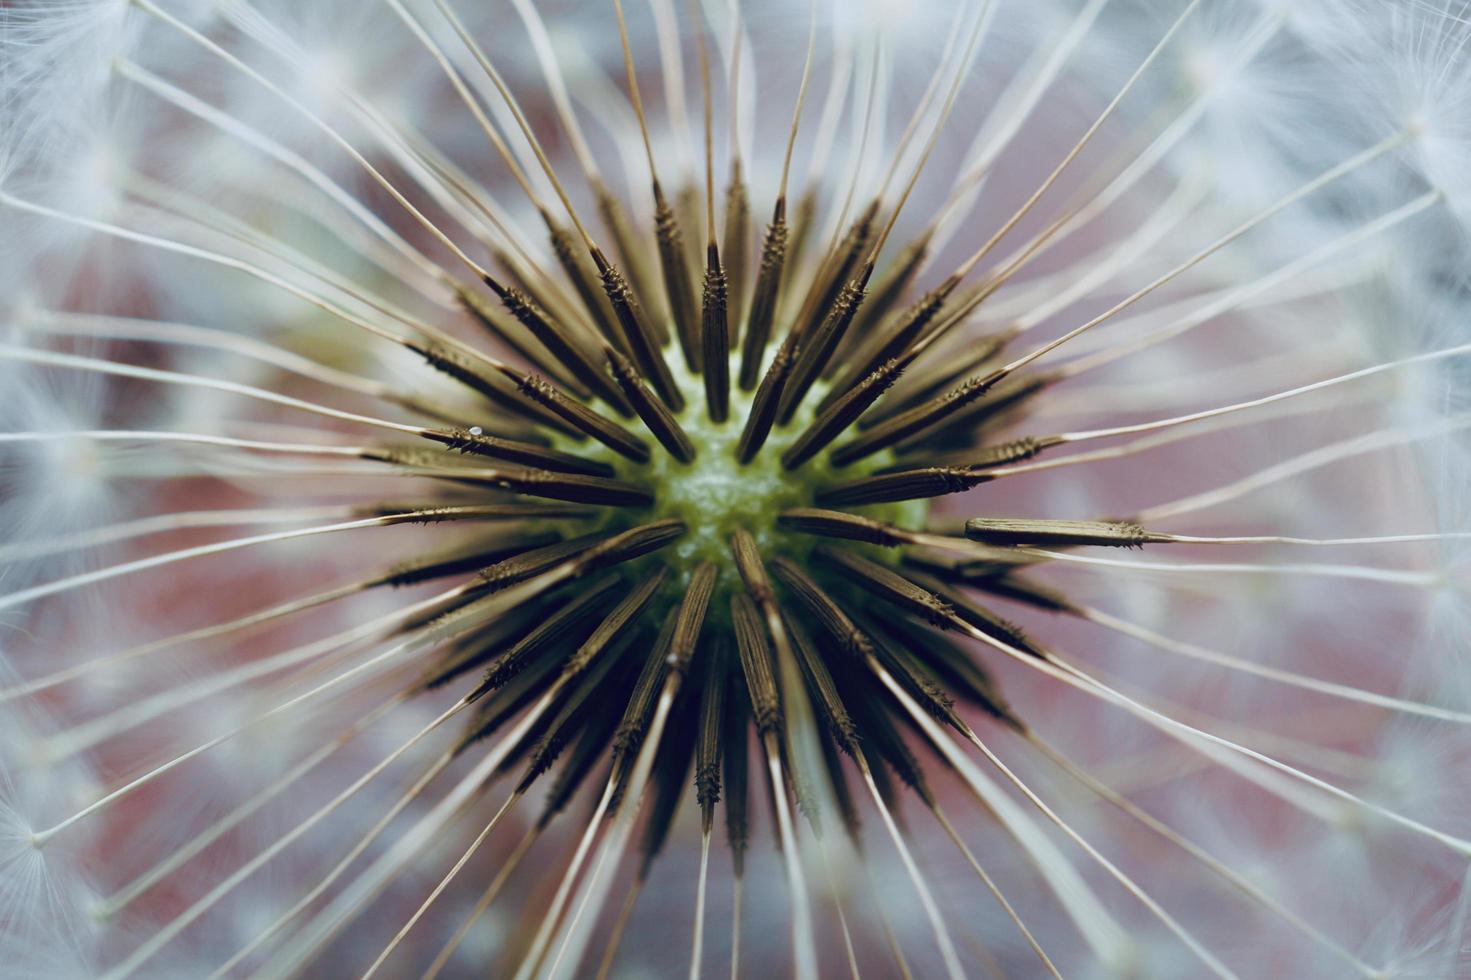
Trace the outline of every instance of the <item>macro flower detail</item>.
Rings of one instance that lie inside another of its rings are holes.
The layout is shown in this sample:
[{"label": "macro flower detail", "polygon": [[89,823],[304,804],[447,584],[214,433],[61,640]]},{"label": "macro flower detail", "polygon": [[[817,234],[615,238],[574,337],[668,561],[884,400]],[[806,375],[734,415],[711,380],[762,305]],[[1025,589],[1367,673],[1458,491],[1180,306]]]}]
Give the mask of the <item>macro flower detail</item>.
[{"label": "macro flower detail", "polygon": [[1471,11],[1455,0],[1238,0],[690,1],[0,0],[0,974],[7,977],[582,976],[1471,977],[1471,675],[1467,671],[1471,328]]}]

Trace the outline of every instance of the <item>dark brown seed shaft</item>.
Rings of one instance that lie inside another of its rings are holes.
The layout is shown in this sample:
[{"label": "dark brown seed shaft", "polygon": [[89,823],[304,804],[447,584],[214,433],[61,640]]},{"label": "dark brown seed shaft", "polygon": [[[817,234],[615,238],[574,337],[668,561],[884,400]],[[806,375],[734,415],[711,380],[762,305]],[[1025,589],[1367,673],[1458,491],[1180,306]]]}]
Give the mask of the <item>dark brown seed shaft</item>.
[{"label": "dark brown seed shaft", "polygon": [[[865,734],[865,756],[872,761],[880,759],[890,767],[903,783],[916,793],[927,806],[933,808],[936,802],[919,761],[894,726],[889,713],[876,704],[863,703],[853,706],[859,717],[859,723]],[[873,764],[873,771],[876,775],[882,768]],[[891,810],[896,801],[886,801]]]},{"label": "dark brown seed shaft", "polygon": [[541,660],[535,660],[505,686],[480,698],[466,731],[453,749],[456,754],[462,753],[480,739],[486,738],[521,711],[543,692],[545,684],[557,665],[556,659],[548,658]]},{"label": "dark brown seed shaft", "polygon": [[729,638],[722,635],[717,637],[710,657],[701,692],[700,713],[696,750],[695,778],[696,798],[701,810],[702,833],[709,836],[714,822],[714,807],[720,798],[721,760],[721,742],[725,735],[727,724],[724,717],[725,709],[729,647]]},{"label": "dark brown seed shaft", "polygon": [[[798,566],[784,558],[772,563],[775,572],[837,644],[870,669],[881,663],[878,651],[873,641],[820,586]],[[876,702],[859,700],[854,706],[860,717],[857,724],[870,750],[874,749],[893,766],[903,781],[929,802],[933,802],[921,768],[893,728],[886,713]]]},{"label": "dark brown seed shaft", "polygon": [[[1029,436],[1002,443],[970,449],[934,458],[936,464],[961,466],[968,469],[988,469],[1024,461],[1032,458],[1049,448],[1062,444],[1066,441],[1058,436],[1033,437]],[[904,468],[910,464],[900,463],[878,472],[893,472]]]},{"label": "dark brown seed shaft", "polygon": [[496,340],[510,347],[518,354],[579,397],[586,398],[592,393],[583,380],[574,376],[558,358],[549,355],[549,349],[532,328],[520,329],[515,322],[509,321],[485,299],[468,288],[461,286],[456,288],[456,298],[462,308]]},{"label": "dark brown seed shaft", "polygon": [[557,473],[543,470],[507,471],[488,471],[469,471],[486,475],[496,473],[489,481],[504,489],[525,495],[611,507],[648,507],[654,502],[654,495],[648,488],[614,479]]},{"label": "dark brown seed shaft", "polygon": [[503,615],[452,645],[448,650],[435,655],[433,663],[421,678],[417,690],[429,690],[437,688],[473,669],[482,666],[507,647],[522,637],[560,602],[560,598],[543,596]]},{"label": "dark brown seed shaft", "polygon": [[489,435],[463,428],[427,429],[420,434],[425,438],[445,446],[455,452],[518,463],[551,470],[595,476],[612,477],[614,470],[609,464],[584,459],[578,456],[539,446]]},{"label": "dark brown seed shaft", "polygon": [[743,464],[749,463],[758,453],[768,437],[777,417],[781,394],[793,362],[795,339],[790,336],[778,350],[755,395],[738,445],[737,458]]},{"label": "dark brown seed shaft", "polygon": [[841,698],[832,676],[812,640],[798,623],[788,619],[787,626],[798,663],[808,687],[820,707],[833,737],[845,753],[854,756],[858,751],[858,731]]},{"label": "dark brown seed shaft", "polygon": [[594,182],[593,190],[601,218],[612,239],[637,301],[647,310],[652,318],[656,342],[662,346],[670,337],[664,325],[668,316],[663,306],[661,290],[657,289],[647,261],[648,250],[631,223],[619,199],[601,180]]},{"label": "dark brown seed shaft", "polygon": [[649,461],[649,451],[645,443],[619,425],[577,402],[568,398],[553,386],[538,376],[526,375],[509,368],[502,368],[503,372],[518,385],[519,390],[536,403],[544,406],[576,428],[627,458],[640,463]]},{"label": "dark brown seed shaft", "polygon": [[750,313],[743,338],[742,359],[739,380],[742,390],[751,391],[756,385],[762,363],[771,335],[782,284],[788,234],[784,201],[778,201],[774,218],[767,229],[763,240],[758,271],[751,300]]},{"label": "dark brown seed shaft", "polygon": [[910,542],[911,537],[905,532],[888,524],[849,512],[807,508],[795,508],[779,513],[777,520],[779,526],[802,533],[858,541],[885,547],[896,547]]},{"label": "dark brown seed shaft", "polygon": [[[1007,330],[969,338],[963,350],[948,351],[933,364],[910,372],[898,382],[885,402],[863,417],[858,423],[859,429],[868,429],[943,393],[944,389],[969,375],[978,373],[989,367],[1014,336],[1014,331]],[[932,332],[949,328],[943,323]]]},{"label": "dark brown seed shaft", "polygon": [[828,361],[838,342],[848,329],[854,315],[864,300],[867,279],[872,271],[872,265],[865,265],[855,278],[845,284],[816,326],[804,334],[799,344],[799,354],[790,379],[784,389],[779,418],[783,425],[789,423]]},{"label": "dark brown seed shaft", "polygon": [[754,601],[764,619],[776,661],[782,664],[792,664],[794,656],[782,613],[755,540],[750,533],[742,529],[732,533],[731,549],[737,570],[750,596]]},{"label": "dark brown seed shaft", "polygon": [[621,346],[627,350],[642,374],[648,378],[654,389],[671,409],[677,412],[683,408],[684,403],[645,317],[625,278],[606,258],[601,251],[595,249],[592,254],[600,272],[605,291],[618,319],[622,333]]},{"label": "dark brown seed shaft", "polygon": [[667,669],[668,651],[674,633],[677,611],[672,610],[665,618],[657,639],[652,645],[636,682],[626,702],[625,710],[614,733],[611,748],[615,777],[620,780],[626,776],[645,733],[658,691],[662,686]]},{"label": "dark brown seed shaft", "polygon": [[793,280],[801,269],[816,229],[816,219],[818,204],[818,190],[814,187],[806,190],[798,200],[792,216],[789,247],[781,285],[782,294],[790,294],[794,284]]},{"label": "dark brown seed shaft", "polygon": [[870,290],[868,298],[855,318],[851,329],[840,345],[824,377],[830,376],[840,367],[853,363],[876,364],[888,358],[872,356],[876,346],[891,328],[882,323],[908,290],[928,254],[929,242],[933,232],[932,227],[906,245],[897,257],[888,265]]},{"label": "dark brown seed shaft", "polygon": [[749,596],[743,593],[736,593],[731,600],[732,623],[753,717],[758,733],[764,737],[779,732],[781,725],[781,704],[771,662],[770,650],[763,635],[760,617]]},{"label": "dark brown seed shaft", "polygon": [[[514,505],[510,504],[482,505],[432,504],[418,511],[402,511],[376,514],[382,518],[381,527],[405,524],[433,524],[464,521],[523,524],[532,521],[553,518],[574,519],[590,517],[597,513],[595,509],[588,507],[560,507],[552,504],[540,509],[533,505]],[[371,511],[379,511],[383,505],[372,505]],[[510,508],[531,507],[518,513]]]},{"label": "dark brown seed shaft", "polygon": [[717,566],[712,562],[704,562],[692,573],[683,599],[679,607],[668,656],[668,665],[671,671],[683,674],[688,671],[696,648],[717,577]]},{"label": "dark brown seed shaft", "polygon": [[1032,641],[1020,627],[1012,623],[963,594],[921,575],[915,575],[912,580],[914,584],[929,591],[939,600],[949,605],[954,612],[948,621],[953,626],[960,626],[963,632],[973,630],[1034,656],[1045,657],[1046,653]]},{"label": "dark brown seed shaft", "polygon": [[564,667],[564,673],[575,673],[582,670],[617,638],[621,636],[627,628],[645,608],[662,586],[667,576],[667,570],[661,567],[643,579],[603,620],[577,649]]},{"label": "dark brown seed shaft", "polygon": [[652,773],[652,799],[640,844],[641,857],[636,880],[646,881],[652,865],[666,843],[681,802],[684,798],[690,781],[690,772],[694,756],[700,707],[695,699],[686,699],[674,704]]},{"label": "dark brown seed shaft", "polygon": [[585,519],[598,513],[593,508],[559,504],[525,503],[467,504],[444,503],[439,501],[423,502],[384,501],[352,508],[354,516],[399,518],[394,523],[410,523],[431,524],[449,520],[470,520],[490,522],[512,522],[561,519]]},{"label": "dark brown seed shaft", "polygon": [[865,477],[833,486],[819,489],[815,495],[816,502],[824,507],[853,506],[877,503],[929,498],[963,492],[995,479],[989,473],[957,467],[928,467]]},{"label": "dark brown seed shaft", "polygon": [[861,820],[849,782],[848,775],[833,739],[820,739],[819,743],[822,750],[829,783],[839,816],[850,844],[861,858],[863,852],[861,832],[862,828]]},{"label": "dark brown seed shaft", "polygon": [[750,593],[753,600],[759,605],[765,607],[774,603],[775,595],[766,572],[756,541],[748,531],[741,529],[733,533],[731,539],[731,551],[734,562],[745,587]]},{"label": "dark brown seed shaft", "polygon": [[723,683],[728,686],[727,695],[728,707],[725,713],[726,723],[722,740],[723,786],[725,796],[724,813],[728,845],[732,856],[734,875],[738,879],[743,875],[745,854],[749,840],[748,773],[749,751],[749,728],[747,720],[752,714],[742,681],[735,671],[729,670]]},{"label": "dark brown seed shaft", "polygon": [[791,328],[791,333],[804,338],[817,327],[836,301],[840,292],[854,278],[861,259],[867,249],[880,203],[876,198],[848,228],[831,253],[825,256],[810,286],[799,313]]},{"label": "dark brown seed shaft", "polygon": [[471,695],[476,698],[491,690],[501,687],[520,671],[531,657],[549,646],[554,646],[579,628],[588,625],[611,604],[620,583],[618,575],[609,575],[577,592],[575,597],[554,611],[526,635],[492,662],[480,684]]},{"label": "dark brown seed shaft", "polygon": [[931,672],[942,679],[947,690],[979,706],[993,716],[1019,729],[1023,727],[1000,692],[995,682],[974,656],[952,643],[945,636],[897,617],[876,616],[873,620],[892,644],[910,652],[927,666]]},{"label": "dark brown seed shaft", "polygon": [[596,570],[638,558],[664,547],[681,537],[688,530],[685,522],[676,518],[667,518],[634,527],[613,535],[590,549],[580,558],[574,572],[574,578]]},{"label": "dark brown seed shaft", "polygon": [[555,544],[560,536],[554,532],[548,531],[535,534],[458,545],[453,548],[419,556],[396,564],[368,582],[369,587],[384,586],[401,587],[417,584],[437,578],[476,571],[514,556]]},{"label": "dark brown seed shaft", "polygon": [[877,425],[834,450],[830,457],[835,466],[845,466],[937,425],[986,395],[1003,376],[1000,371],[993,371],[972,378],[938,398],[901,413]]},{"label": "dark brown seed shaft", "polygon": [[556,567],[562,565],[583,554],[601,539],[596,535],[585,535],[557,542],[522,552],[481,568],[476,580],[481,592],[497,592]]},{"label": "dark brown seed shaft", "polygon": [[1046,375],[1028,375],[1008,377],[993,388],[986,399],[974,402],[938,425],[928,427],[918,435],[907,440],[902,444],[901,449],[932,443],[969,442],[988,427],[1000,426],[1008,419],[1025,408],[1028,403],[1059,378],[1056,374]]},{"label": "dark brown seed shaft", "polygon": [[944,626],[955,614],[953,608],[932,593],[918,586],[893,570],[847,549],[818,544],[813,553],[816,558],[842,574],[845,580],[882,599],[900,607],[934,626]]},{"label": "dark brown seed shaft", "polygon": [[390,448],[365,452],[362,457],[402,467],[416,475],[471,486],[492,486],[521,495],[602,506],[625,507],[645,507],[653,503],[654,495],[648,488],[613,479],[557,472],[543,469],[481,468],[446,467],[435,464],[439,461],[414,453]]},{"label": "dark brown seed shaft", "polygon": [[872,644],[840,607],[803,568],[784,556],[772,560],[771,566],[774,574],[802,604],[811,615],[814,622],[821,626],[842,649],[861,660],[873,655]]},{"label": "dark brown seed shaft", "polygon": [[563,432],[578,433],[577,429],[571,426],[554,413],[515,390],[507,390],[498,374],[483,369],[462,352],[434,341],[409,339],[404,344],[433,368],[458,381],[496,405],[514,415]]},{"label": "dark brown seed shaft", "polygon": [[739,342],[741,328],[746,310],[746,289],[749,267],[749,244],[751,236],[751,215],[747,185],[744,180],[740,160],[732,160],[730,178],[725,197],[723,241],[722,248],[730,296],[734,298],[730,305],[728,348]]},{"label": "dark brown seed shaft", "polygon": [[581,383],[607,401],[623,414],[628,414],[628,407],[598,367],[596,361],[568,331],[552,319],[525,294],[518,289],[502,285],[487,276],[485,281],[497,294],[510,314],[525,326]]},{"label": "dark brown seed shaft", "polygon": [[808,427],[782,456],[783,467],[790,470],[800,467],[824,449],[849,428],[885,393],[913,360],[916,355],[910,352],[886,362],[823,409]]},{"label": "dark brown seed shaft", "polygon": [[612,705],[604,705],[595,710],[549,790],[543,810],[537,821],[536,828],[541,831],[566,807],[603,757],[619,717]]},{"label": "dark brown seed shaft", "polygon": [[518,257],[502,249],[493,249],[492,255],[503,274],[505,285],[518,290],[540,309],[546,312],[550,319],[570,329],[580,338],[591,339],[596,333],[595,328],[582,315],[580,309],[572,298],[554,290],[553,284],[538,275],[529,274]]},{"label": "dark brown seed shaft", "polygon": [[587,716],[593,709],[590,705],[607,691],[613,670],[618,666],[618,658],[610,656],[600,659],[581,677],[540,738],[534,743],[524,776],[516,789],[521,792],[528,790],[534,781],[551,767],[567,744],[589,722]]},{"label": "dark brown seed shaft", "polygon": [[866,631],[872,639],[880,660],[893,677],[906,687],[918,703],[935,718],[962,732],[969,730],[965,723],[954,710],[954,700],[937,677],[932,673],[914,652],[901,645],[889,644],[875,629],[866,626]]},{"label": "dark brown seed shaft", "polygon": [[906,353],[942,308],[953,286],[948,282],[921,297],[892,323],[884,325],[884,334],[876,337],[851,357],[853,367],[836,382],[826,400],[822,403],[824,407],[834,401],[885,363]]},{"label": "dark brown seed shaft", "polygon": [[703,281],[701,310],[702,364],[708,417],[714,422],[723,423],[728,418],[730,381],[729,356],[729,336],[726,275],[722,268],[718,247],[712,241],[707,250],[707,263]]},{"label": "dark brown seed shaft", "polygon": [[979,557],[964,557],[938,552],[906,551],[901,557],[901,563],[922,572],[949,582],[979,587],[983,580],[1012,573],[1018,569],[1046,561],[1045,557],[1012,549],[978,547]]},{"label": "dark brown seed shaft", "polygon": [[999,518],[975,518],[966,522],[965,531],[967,538],[996,546],[1038,546],[1043,547],[1104,546],[1133,548],[1169,540],[1167,536],[1154,534],[1135,524],[1121,522]]},{"label": "dark brown seed shaft", "polygon": [[659,443],[676,459],[683,463],[692,462],[696,455],[696,448],[665,404],[648,389],[633,363],[618,351],[610,347],[605,352],[610,371],[636,413]]},{"label": "dark brown seed shaft", "polygon": [[675,326],[675,332],[688,368],[692,371],[700,370],[699,324],[690,273],[690,266],[678,217],[667,201],[659,183],[655,180],[653,187],[655,206],[655,228],[658,253],[667,296]]},{"label": "dark brown seed shaft", "polygon": [[568,279],[572,283],[585,310],[601,335],[610,342],[617,342],[618,333],[612,308],[608,297],[598,285],[595,270],[587,264],[579,242],[570,229],[547,220],[552,250]]}]

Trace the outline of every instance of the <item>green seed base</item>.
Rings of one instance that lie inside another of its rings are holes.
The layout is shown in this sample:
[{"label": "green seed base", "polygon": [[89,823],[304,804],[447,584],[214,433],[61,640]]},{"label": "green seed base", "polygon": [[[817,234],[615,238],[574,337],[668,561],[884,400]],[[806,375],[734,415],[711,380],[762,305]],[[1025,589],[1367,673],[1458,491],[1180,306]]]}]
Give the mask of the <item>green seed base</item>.
[{"label": "green seed base", "polygon": [[[735,453],[754,396],[732,383],[730,413],[725,423],[713,423],[707,415],[702,378],[688,371],[678,350],[666,349],[665,357],[687,403],[677,419],[696,448],[697,456],[690,464],[679,463],[649,437],[653,454],[649,463],[634,463],[599,444],[562,442],[558,448],[612,464],[619,479],[653,489],[656,499],[652,508],[641,510],[609,508],[595,529],[612,532],[657,519],[680,518],[688,525],[688,532],[671,546],[641,561],[661,564],[675,573],[669,597],[680,595],[691,571],[708,560],[721,570],[711,614],[723,618],[726,602],[721,596],[740,585],[730,551],[730,537],[737,528],[750,532],[767,562],[779,556],[803,562],[820,539],[779,529],[776,515],[791,508],[816,506],[814,496],[819,487],[871,474],[894,463],[893,452],[885,451],[842,469],[832,467],[827,450],[793,471],[784,468],[779,457],[814,419],[816,405],[827,392],[824,383],[816,384],[788,426],[774,428],[756,458],[742,466]],[[928,502],[922,500],[849,508],[853,512],[911,529],[922,529],[928,513]],[[893,551],[845,541],[845,547],[861,548],[880,560],[894,560]],[[738,365],[732,364],[733,382]],[[642,428],[635,419],[629,426]]]}]

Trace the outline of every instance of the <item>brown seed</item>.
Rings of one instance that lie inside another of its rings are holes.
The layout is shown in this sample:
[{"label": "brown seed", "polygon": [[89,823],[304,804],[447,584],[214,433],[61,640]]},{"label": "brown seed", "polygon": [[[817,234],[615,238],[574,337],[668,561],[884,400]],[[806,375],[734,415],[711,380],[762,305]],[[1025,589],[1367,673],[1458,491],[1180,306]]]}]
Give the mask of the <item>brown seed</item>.
[{"label": "brown seed", "polygon": [[762,360],[770,338],[785,265],[788,228],[786,223],[784,201],[778,200],[775,217],[768,227],[763,240],[757,277],[752,297],[750,313],[743,341],[742,359],[739,381],[742,390],[749,391],[756,387]]},{"label": "brown seed", "polygon": [[995,478],[983,471],[975,471],[958,467],[927,467],[865,477],[821,489],[815,495],[816,501],[826,506],[849,506],[927,498],[963,492],[990,481]]},{"label": "brown seed", "polygon": [[727,302],[727,281],[717,247],[712,243],[708,248],[706,269],[703,282],[701,328],[703,350],[702,360],[708,417],[716,423],[725,422],[729,413],[729,332]]},{"label": "brown seed", "polygon": [[692,462],[696,455],[696,448],[665,404],[648,389],[633,363],[617,350],[609,347],[604,351],[613,377],[642,421],[659,443],[676,459],[683,463]]},{"label": "brown seed", "polygon": [[997,546],[1065,547],[1084,546],[1141,547],[1145,544],[1169,539],[1151,533],[1137,525],[1123,522],[997,518],[976,518],[966,522],[965,533],[970,539]]},{"label": "brown seed", "polygon": [[627,350],[640,371],[672,411],[679,412],[685,404],[659,349],[656,337],[626,280],[599,250],[594,250],[593,257],[602,277],[603,286],[620,325],[622,347]]},{"label": "brown seed", "polygon": [[520,391],[535,403],[543,406],[577,430],[595,439],[627,458],[640,463],[649,461],[649,450],[642,441],[622,427],[565,395],[543,379],[505,366],[503,373],[515,383]]},{"label": "brown seed", "polygon": [[425,429],[421,435],[456,452],[519,463],[535,467],[594,476],[613,477],[613,468],[605,463],[587,460],[575,455],[531,444],[489,435],[475,429],[459,428]]},{"label": "brown seed", "polygon": [[740,659],[757,731],[764,736],[779,731],[781,724],[781,705],[772,668],[770,651],[763,633],[759,614],[749,596],[737,592],[731,599],[731,616]]},{"label": "brown seed", "polygon": [[678,608],[675,629],[668,655],[668,664],[671,671],[683,672],[688,671],[704,621],[717,576],[717,566],[711,562],[704,562],[692,574],[684,597]]}]

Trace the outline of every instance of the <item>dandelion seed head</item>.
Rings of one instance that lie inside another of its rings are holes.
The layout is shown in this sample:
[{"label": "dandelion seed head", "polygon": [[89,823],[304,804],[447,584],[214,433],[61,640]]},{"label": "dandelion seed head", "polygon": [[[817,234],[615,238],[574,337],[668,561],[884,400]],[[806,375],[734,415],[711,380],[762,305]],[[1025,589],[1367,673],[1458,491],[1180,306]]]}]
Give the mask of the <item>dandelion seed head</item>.
[{"label": "dandelion seed head", "polygon": [[1362,976],[1456,966],[1465,754],[1465,290],[1458,270],[1465,27],[1449,5],[1385,11],[1339,2],[840,4],[519,3],[492,10],[446,0],[345,4],[132,2],[0,9],[5,133],[0,208],[17,226],[0,347],[3,619],[21,626],[0,706],[45,704],[45,723],[15,734],[3,821],[35,910],[0,946],[34,952],[73,919],[87,925],[63,956],[91,975],[489,972],[512,977],[734,973],[813,975],[855,957],[866,972]]}]

